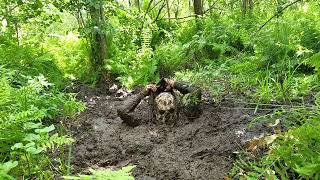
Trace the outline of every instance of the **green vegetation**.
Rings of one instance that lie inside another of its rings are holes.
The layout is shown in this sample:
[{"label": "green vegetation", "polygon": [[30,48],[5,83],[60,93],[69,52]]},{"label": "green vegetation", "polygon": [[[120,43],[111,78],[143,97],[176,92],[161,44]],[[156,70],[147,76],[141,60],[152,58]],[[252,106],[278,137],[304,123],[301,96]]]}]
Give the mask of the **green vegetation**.
[{"label": "green vegetation", "polygon": [[93,179],[100,180],[134,180],[134,176],[133,178],[130,174],[132,170],[133,170],[135,166],[126,166],[128,167],[123,167],[122,169],[115,171],[109,170],[111,169],[101,170],[90,170],[90,171],[92,175],[79,175],[79,177],[73,176],[65,176],[62,178],[67,179],[78,180],[76,179],[85,180],[89,180]]},{"label": "green vegetation", "polygon": [[65,91],[74,82],[82,82],[95,85],[112,76],[120,84],[130,89],[138,85],[157,82],[162,76],[189,82],[210,90],[214,101],[218,103],[227,94],[255,105],[268,104],[284,105],[272,113],[256,119],[252,124],[264,122],[273,124],[273,132],[258,141],[254,150],[259,149],[259,153],[248,151],[240,152],[238,158],[228,176],[242,179],[320,179],[320,172],[320,110],[319,78],[320,72],[320,4],[316,1],[289,0],[265,1],[241,0],[237,1],[207,0],[182,1],[166,0],[107,1],[101,0],[58,1],[54,0],[42,1],[0,0],[0,168],[0,179],[50,179],[63,176],[67,179],[111,179],[114,175],[122,179],[133,179],[130,175],[131,166],[118,171],[92,171],[92,175],[75,177],[70,176],[70,163],[67,156],[74,139],[64,130],[62,120],[72,121],[76,114],[85,110],[85,104],[75,99],[76,95]]}]

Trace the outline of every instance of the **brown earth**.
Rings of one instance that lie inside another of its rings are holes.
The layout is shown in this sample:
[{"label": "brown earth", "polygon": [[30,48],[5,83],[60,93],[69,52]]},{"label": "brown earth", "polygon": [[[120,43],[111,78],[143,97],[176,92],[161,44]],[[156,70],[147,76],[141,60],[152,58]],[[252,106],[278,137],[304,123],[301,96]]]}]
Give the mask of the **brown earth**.
[{"label": "brown earth", "polygon": [[[181,115],[176,126],[172,127],[162,125],[160,126],[148,121],[148,109],[146,101],[141,102],[135,111],[135,117],[141,119],[142,123],[138,126],[133,128],[123,124],[121,119],[117,116],[116,109],[124,103],[123,99],[115,97],[117,95],[107,95],[84,86],[79,87],[79,97],[87,103],[87,110],[79,115],[73,122],[68,125],[68,129],[76,140],[72,153],[73,157],[72,162],[75,173],[83,173],[87,172],[88,168],[96,168],[121,167],[130,164],[136,165],[133,175],[138,179],[143,179],[147,180],[156,179],[223,179],[232,166],[235,152],[254,136],[259,135],[260,129],[248,130],[247,125],[251,118],[254,110],[249,110],[239,106],[235,107],[230,101],[224,100],[217,105],[212,102],[205,100],[201,105],[203,112],[200,117],[191,121]],[[210,99],[208,94],[204,99]],[[129,94],[126,98],[130,98]]]}]

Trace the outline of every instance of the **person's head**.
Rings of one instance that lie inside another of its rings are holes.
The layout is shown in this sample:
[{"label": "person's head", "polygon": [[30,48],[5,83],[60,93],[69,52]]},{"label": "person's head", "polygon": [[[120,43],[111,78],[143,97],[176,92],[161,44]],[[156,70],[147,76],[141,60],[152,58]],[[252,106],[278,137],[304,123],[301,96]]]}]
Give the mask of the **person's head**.
[{"label": "person's head", "polygon": [[175,99],[173,95],[169,92],[162,92],[155,98],[156,110],[155,116],[156,116],[157,121],[161,121],[161,123],[163,123],[175,121],[176,111],[177,109]]}]

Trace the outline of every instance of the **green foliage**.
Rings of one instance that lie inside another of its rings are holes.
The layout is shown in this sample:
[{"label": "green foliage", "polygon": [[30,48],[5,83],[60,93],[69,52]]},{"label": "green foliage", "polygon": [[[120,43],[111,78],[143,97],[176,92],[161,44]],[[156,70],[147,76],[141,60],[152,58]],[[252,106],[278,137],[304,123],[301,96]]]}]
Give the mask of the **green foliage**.
[{"label": "green foliage", "polygon": [[8,174],[10,170],[14,168],[18,165],[18,161],[14,161],[10,160],[10,161],[4,163],[0,163],[0,178],[6,180],[10,180],[14,179],[13,177]]},{"label": "green foliage", "polygon": [[159,79],[157,75],[157,66],[158,62],[153,58],[153,51],[150,46],[152,33],[151,29],[145,28],[141,35],[141,49],[126,50],[127,52],[122,51],[118,51],[118,55],[110,59],[106,60],[106,69],[117,75],[120,83],[127,87],[131,88],[136,85],[141,84],[145,84],[151,81],[156,81]]},{"label": "green foliage", "polygon": [[46,153],[50,149],[53,153],[57,149],[61,151],[65,145],[71,145],[74,141],[73,139],[67,136],[61,136],[57,133],[50,135],[48,134],[56,128],[52,125],[45,128],[41,123],[31,123],[33,122],[24,124],[24,130],[31,133],[26,134],[22,141],[14,144],[11,148],[10,155],[19,162],[19,166],[14,169],[12,173],[18,175],[23,172],[25,176],[37,175],[39,177],[43,177],[47,178],[55,176],[54,175],[49,168],[47,170],[47,166],[52,162]]},{"label": "green foliage", "polygon": [[287,166],[287,167],[292,169],[296,172],[301,176],[305,178],[312,178],[316,179],[320,178],[320,160],[319,156],[320,140],[318,131],[320,127],[319,119],[318,118],[312,119],[303,125],[297,128],[289,130],[271,149],[272,151],[271,158],[280,157]]},{"label": "green foliage", "polygon": [[39,49],[29,46],[19,46],[15,44],[9,40],[2,42],[0,42],[0,66],[4,66],[5,68],[15,72],[14,77],[15,75],[14,82],[24,84],[27,80],[26,76],[37,76],[41,74],[45,75],[49,80],[50,82],[54,83],[57,87],[61,87],[64,84],[63,75],[59,68],[56,65],[53,60],[53,56],[51,54]]},{"label": "green foliage", "polygon": [[307,63],[312,66],[315,67],[315,68],[318,72],[319,74],[320,70],[319,72],[320,64],[320,52],[319,52],[315,54],[308,59]]},{"label": "green foliage", "polygon": [[[204,5],[205,15],[195,22],[193,17],[184,17],[194,13],[189,1],[175,1],[170,5],[171,21],[166,19],[168,12],[165,1],[143,1],[139,9],[126,1],[70,0],[58,1],[54,0],[42,1],[0,0],[0,151],[0,178],[20,177],[25,174],[24,178],[52,178],[51,160],[47,155],[47,150],[54,150],[58,147],[60,152],[64,152],[64,145],[69,145],[72,140],[68,137],[57,134],[51,121],[57,117],[74,118],[78,111],[84,111],[84,105],[75,100],[75,95],[59,92],[66,84],[66,79],[79,80],[87,82],[97,82],[102,68],[115,76],[122,85],[131,88],[136,85],[156,82],[161,77],[170,77],[196,84],[211,91],[214,101],[218,101],[226,94],[241,94],[254,103],[276,103],[289,105],[314,101],[319,107],[320,99],[312,96],[319,91],[320,34],[319,7],[318,1],[300,1],[279,14],[280,10],[292,1],[267,1],[255,2],[253,9],[245,13],[239,2],[229,1],[207,1]],[[319,159],[317,130],[319,126],[318,113],[302,107],[297,110],[280,110],[271,115],[257,118],[266,122],[274,122],[274,118],[280,118],[284,131],[260,159],[248,159],[242,156],[236,164],[235,174],[244,169],[243,176],[249,179],[268,178],[278,179],[301,178],[319,178]],[[104,67],[92,68],[97,59],[93,58],[96,38],[105,33],[107,54]],[[92,171],[92,175],[72,178],[96,178],[102,174],[106,177],[114,172],[109,171]],[[198,103],[191,97],[185,96],[185,104]],[[260,26],[276,13],[275,17],[262,26]],[[115,172],[128,175],[129,170]],[[98,11],[105,9],[104,14]]]},{"label": "green foliage", "polygon": [[119,170],[115,171],[109,169],[103,170],[92,170],[91,168],[90,173],[91,171],[92,175],[79,175],[78,177],[76,176],[65,176],[62,178],[67,179],[78,180],[76,179],[83,180],[90,180],[94,179],[99,180],[134,180],[134,177],[130,175],[132,170],[136,167],[134,166],[126,166]]},{"label": "green foliage", "polygon": [[152,53],[152,51],[148,50],[141,53],[135,54],[137,53],[133,52],[130,54],[126,54],[126,57],[123,59],[108,60],[106,67],[106,68],[112,72],[113,72],[118,75],[118,80],[125,86],[131,88],[136,85],[141,84],[145,84],[151,81],[157,81],[158,78],[156,73],[157,67],[157,63],[152,57],[151,59]]},{"label": "green foliage", "polygon": [[[287,130],[280,134],[276,134],[276,141],[273,142],[272,145],[267,147],[268,151],[263,151],[265,152],[261,158],[256,158],[254,153],[249,152],[241,155],[234,165],[233,169],[229,174],[234,177],[239,176],[245,177],[248,179],[267,178],[280,179],[293,179],[297,178],[310,179],[318,179],[320,176],[320,169],[319,149],[320,141],[318,132],[320,124],[318,106],[317,109],[309,110],[302,108],[294,109],[290,111],[277,111],[265,118],[265,122],[275,122],[275,119]],[[257,122],[261,123],[261,119]],[[275,123],[275,126],[280,124]]]},{"label": "green foliage", "polygon": [[91,72],[88,51],[86,48],[87,44],[84,41],[84,39],[78,39],[76,34],[71,33],[63,37],[52,37],[46,38],[46,40],[43,44],[48,51],[52,54],[53,60],[57,65],[62,72],[63,70],[63,75],[67,78],[74,80],[81,80],[86,82],[90,82],[90,76],[89,76]]},{"label": "green foliage", "polygon": [[58,147],[61,148],[72,143],[72,139],[70,137],[49,133],[55,129],[53,125],[46,127],[42,122],[44,119],[51,120],[59,115],[64,116],[73,116],[78,112],[84,110],[84,105],[76,101],[73,95],[56,92],[53,84],[49,83],[43,75],[37,76],[33,78],[28,77],[24,85],[15,85],[11,83],[14,79],[15,71],[1,67],[0,70],[1,74],[0,79],[0,97],[1,101],[0,112],[0,158],[2,161],[13,160],[20,163],[10,171],[10,175],[20,177],[23,173],[25,177],[34,176],[48,178],[53,176],[52,169],[47,167],[52,163],[47,154],[48,149],[53,150]]},{"label": "green foliage", "polygon": [[170,43],[163,44],[158,47],[157,48],[154,54],[153,58],[157,63],[158,61],[158,68],[160,76],[164,77],[168,77],[173,76],[176,71],[183,70],[188,62],[188,60],[185,56],[185,50],[186,48],[181,45],[183,44],[170,42]]}]

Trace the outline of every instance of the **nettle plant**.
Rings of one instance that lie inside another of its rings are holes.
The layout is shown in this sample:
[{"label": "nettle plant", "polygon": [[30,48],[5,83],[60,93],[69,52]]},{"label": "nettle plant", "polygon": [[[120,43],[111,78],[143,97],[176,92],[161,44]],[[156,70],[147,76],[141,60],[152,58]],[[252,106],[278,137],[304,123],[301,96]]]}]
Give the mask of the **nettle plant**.
[{"label": "nettle plant", "polygon": [[15,71],[6,71],[2,66],[0,69],[1,74],[0,79],[0,159],[2,163],[0,166],[0,178],[9,177],[9,174],[15,177],[45,177],[49,178],[53,175],[52,171],[57,171],[62,174],[66,167],[62,156],[55,159],[56,163],[52,162],[48,155],[48,150],[54,151],[59,150],[60,154],[63,153],[66,145],[70,145],[73,141],[69,136],[62,136],[57,133],[53,134],[55,129],[54,125],[50,125],[50,121],[58,116],[73,117],[76,113],[85,110],[84,104],[75,100],[74,95],[56,92],[53,84],[49,83],[43,75],[32,77],[25,77],[25,82],[14,82]]}]

